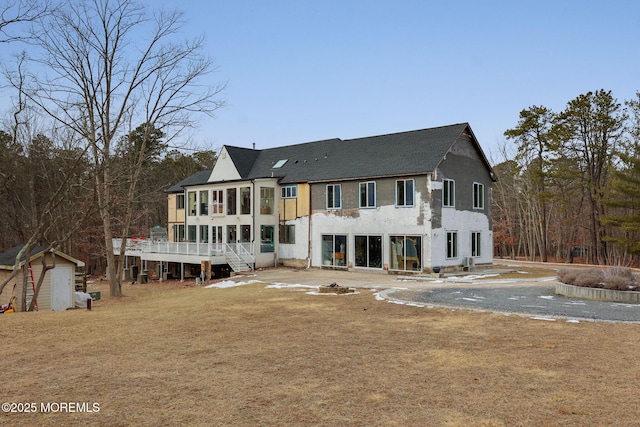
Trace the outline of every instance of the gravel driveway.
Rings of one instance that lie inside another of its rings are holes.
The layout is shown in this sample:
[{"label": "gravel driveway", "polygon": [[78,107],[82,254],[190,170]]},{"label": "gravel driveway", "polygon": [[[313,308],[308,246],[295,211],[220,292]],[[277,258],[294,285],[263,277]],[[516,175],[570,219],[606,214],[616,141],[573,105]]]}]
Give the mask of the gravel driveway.
[{"label": "gravel driveway", "polygon": [[483,311],[520,314],[552,319],[559,318],[598,321],[640,322],[640,304],[628,304],[577,299],[555,294],[555,286],[539,286],[496,287],[486,288],[480,286],[447,288],[443,287],[425,290],[405,290],[389,289],[381,293],[382,297],[392,301],[468,309]]}]

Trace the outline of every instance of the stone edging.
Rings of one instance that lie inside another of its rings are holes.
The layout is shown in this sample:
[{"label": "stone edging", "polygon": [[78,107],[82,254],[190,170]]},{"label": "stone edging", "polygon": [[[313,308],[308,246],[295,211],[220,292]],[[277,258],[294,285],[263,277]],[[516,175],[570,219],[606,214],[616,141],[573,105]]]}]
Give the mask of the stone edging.
[{"label": "stone edging", "polygon": [[561,283],[557,283],[555,289],[555,293],[569,297],[592,300],[626,303],[640,303],[640,292],[634,291],[620,291],[598,288],[582,287]]}]

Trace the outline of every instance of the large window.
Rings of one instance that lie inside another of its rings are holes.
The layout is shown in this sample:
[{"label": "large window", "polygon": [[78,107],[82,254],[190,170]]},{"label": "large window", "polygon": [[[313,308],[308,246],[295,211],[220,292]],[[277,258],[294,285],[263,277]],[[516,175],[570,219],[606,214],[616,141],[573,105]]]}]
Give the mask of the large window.
[{"label": "large window", "polygon": [[382,236],[355,236],[355,265],[358,267],[382,268]]},{"label": "large window", "polygon": [[251,188],[249,187],[241,187],[240,190],[241,210],[241,214],[251,214]]},{"label": "large window", "polygon": [[178,225],[173,225],[174,237],[174,242],[181,242],[185,240],[185,226],[182,224],[176,224]]},{"label": "large window", "polygon": [[188,192],[188,215],[191,216],[195,216],[196,214],[196,192]]},{"label": "large window", "polygon": [[407,207],[414,206],[414,179],[409,179],[407,180],[400,180],[396,181],[396,206],[401,207]]},{"label": "large window", "polygon": [[347,266],[347,235],[322,235],[322,264],[326,266]]},{"label": "large window", "polygon": [[390,261],[389,268],[392,270],[419,271],[421,270],[421,258],[422,240],[421,236],[390,236]]},{"label": "large window", "polygon": [[247,243],[251,242],[251,226],[249,225],[241,225],[241,242],[243,243]]},{"label": "large window", "polygon": [[190,242],[196,242],[197,240],[197,234],[196,236],[197,231],[197,227],[194,225],[189,225],[187,230],[188,232],[188,239],[186,239]]},{"label": "large window", "polygon": [[472,257],[480,257],[481,255],[481,233],[479,232],[472,232],[471,235],[471,253]]},{"label": "large window", "polygon": [[274,242],[274,233],[275,227],[271,225],[261,225],[261,236],[260,253],[267,253],[274,252],[275,247]]},{"label": "large window", "polygon": [[212,242],[215,243],[222,243],[223,235],[222,230],[222,226],[212,226]]},{"label": "large window", "polygon": [[473,183],[473,208],[476,209],[484,209],[484,185],[479,183]]},{"label": "large window", "polygon": [[359,190],[360,195],[359,200],[359,207],[364,208],[372,208],[376,207],[376,184],[373,180],[369,182],[363,182],[359,184]]},{"label": "large window", "polygon": [[268,187],[260,187],[260,214],[273,214],[274,200],[274,188]]},{"label": "large window", "polygon": [[225,243],[231,244],[235,244],[237,241],[237,226],[233,225],[227,225],[227,242]]},{"label": "large window", "polygon": [[213,190],[212,193],[212,214],[223,214],[224,212],[224,201],[223,190]]},{"label": "large window", "polygon": [[455,180],[445,179],[443,181],[443,207],[455,207]]},{"label": "large window", "polygon": [[231,188],[227,189],[227,215],[235,215],[237,212],[237,202],[236,204],[237,197],[237,193],[236,188]]},{"label": "large window", "polygon": [[295,244],[295,225],[280,225],[279,230],[279,242],[283,244]]},{"label": "large window", "polygon": [[209,226],[207,225],[200,225],[200,240],[198,240],[202,243],[208,243],[209,241]]},{"label": "large window", "polygon": [[326,205],[327,209],[341,209],[341,184],[330,184],[326,186]]},{"label": "large window", "polygon": [[458,233],[455,231],[448,231],[446,234],[446,245],[447,243],[446,252],[446,257],[450,259],[458,258]]},{"label": "large window", "polygon": [[281,188],[281,197],[284,198],[297,198],[297,185],[286,185],[282,187]]},{"label": "large window", "polygon": [[208,215],[208,190],[203,190],[201,191],[200,192],[200,215]]}]

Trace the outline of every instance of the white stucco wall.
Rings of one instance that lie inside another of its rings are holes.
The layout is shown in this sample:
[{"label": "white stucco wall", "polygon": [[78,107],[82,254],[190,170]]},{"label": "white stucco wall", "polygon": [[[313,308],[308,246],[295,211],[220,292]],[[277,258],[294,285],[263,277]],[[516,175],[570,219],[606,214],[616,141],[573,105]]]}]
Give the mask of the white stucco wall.
[{"label": "white stucco wall", "polygon": [[294,220],[286,220],[285,225],[295,225],[295,244],[287,244],[277,243],[278,257],[281,261],[286,263],[286,260],[296,260],[299,262],[308,259],[308,239],[309,235],[308,231],[309,221],[309,217],[301,217]]},{"label": "white stucco wall", "polygon": [[[481,232],[481,257],[474,257],[475,264],[487,263],[491,263],[493,258],[493,235],[489,228],[488,218],[483,212],[463,211],[452,208],[443,208],[441,228],[433,229],[432,234],[432,249],[431,262],[433,266],[458,266],[462,264],[465,258],[471,256],[471,232]],[[458,232],[458,257],[450,259],[446,259],[446,234],[451,231]]]}]

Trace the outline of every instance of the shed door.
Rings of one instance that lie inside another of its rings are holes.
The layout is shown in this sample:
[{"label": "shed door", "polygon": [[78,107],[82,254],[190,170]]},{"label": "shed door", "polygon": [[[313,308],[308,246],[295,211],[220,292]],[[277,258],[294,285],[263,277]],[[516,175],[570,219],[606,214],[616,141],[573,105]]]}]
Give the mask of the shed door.
[{"label": "shed door", "polygon": [[61,266],[50,270],[51,276],[51,290],[52,294],[51,303],[51,309],[55,311],[60,310],[65,310],[73,306],[72,301],[72,294],[71,289],[72,269],[68,266]]}]

